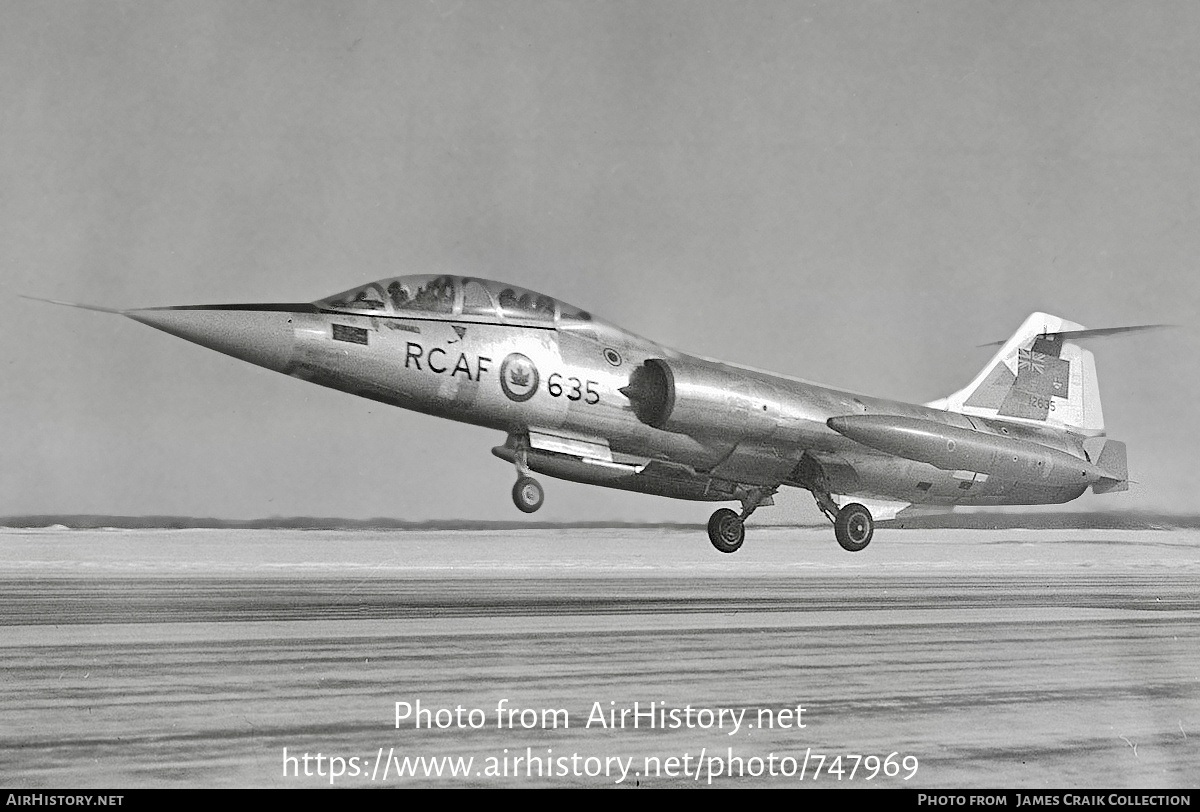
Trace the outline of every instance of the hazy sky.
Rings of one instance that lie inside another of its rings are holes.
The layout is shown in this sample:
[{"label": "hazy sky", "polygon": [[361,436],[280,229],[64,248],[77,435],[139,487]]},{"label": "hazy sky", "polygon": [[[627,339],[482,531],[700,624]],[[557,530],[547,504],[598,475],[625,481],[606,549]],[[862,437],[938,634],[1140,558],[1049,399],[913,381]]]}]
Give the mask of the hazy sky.
[{"label": "hazy sky", "polygon": [[[1133,493],[1080,499],[1077,507],[1200,510],[1196,308],[1200,281],[1200,5],[1188,3],[812,3],[645,2],[117,3],[0,3],[0,313],[3,342],[0,514],[42,512],[159,513],[248,517],[298,515],[524,519],[509,502],[513,469],[488,453],[503,435],[369,402],[242,363],[119,317],[19,300],[20,293],[119,307],[316,299],[382,276],[446,271],[502,279],[549,293],[674,347],[883,396],[926,402],[965,385],[990,355],[974,345],[1008,337],[1028,313],[1041,308],[1092,327],[1172,321],[1182,329],[1095,343],[1108,434],[1128,442]],[[705,520],[712,507],[544,480],[547,501],[538,519]],[[810,495],[794,491],[762,520],[817,519]]]}]

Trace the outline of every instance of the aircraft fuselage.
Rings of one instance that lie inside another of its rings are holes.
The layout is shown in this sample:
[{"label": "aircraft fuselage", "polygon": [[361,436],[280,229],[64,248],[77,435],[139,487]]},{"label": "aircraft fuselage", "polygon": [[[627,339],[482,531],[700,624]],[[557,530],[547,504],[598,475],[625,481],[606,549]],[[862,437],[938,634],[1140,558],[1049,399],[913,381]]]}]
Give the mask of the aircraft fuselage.
[{"label": "aircraft fuselage", "polygon": [[967,406],[939,408],[870,397],[681,353],[618,328],[551,297],[485,280],[432,275],[385,280],[310,304],[212,305],[121,311],[130,318],[232,356],[311,382],[414,411],[494,429],[508,436],[492,453],[516,465],[519,476],[513,499],[528,513],[541,506],[541,487],[527,475],[532,471],[580,482],[683,499],[742,502],[742,515],[722,509],[709,522],[710,539],[726,553],[740,547],[743,520],[784,485],[810,489],[848,550],[862,549],[871,538],[871,515],[861,504],[837,506],[849,497],[923,505],[1056,504],[1074,499],[1088,488],[1119,490],[1124,486],[1124,447],[1095,437],[1103,432],[1064,430],[1043,419],[1054,411],[1087,417],[1079,392],[1089,388],[1090,355],[1064,354],[1060,344],[1027,351],[1025,334],[1016,335],[963,397]]}]

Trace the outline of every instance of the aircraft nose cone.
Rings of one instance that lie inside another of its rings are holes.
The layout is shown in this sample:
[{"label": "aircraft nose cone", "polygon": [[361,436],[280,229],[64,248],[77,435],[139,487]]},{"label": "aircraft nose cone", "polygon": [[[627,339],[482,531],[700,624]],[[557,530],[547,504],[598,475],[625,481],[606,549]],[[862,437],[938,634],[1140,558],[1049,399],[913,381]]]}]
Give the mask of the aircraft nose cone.
[{"label": "aircraft nose cone", "polygon": [[157,308],[124,311],[124,315],[139,322],[200,345],[251,363],[281,372],[287,372],[291,364],[294,347],[294,332],[291,313],[225,306]]}]

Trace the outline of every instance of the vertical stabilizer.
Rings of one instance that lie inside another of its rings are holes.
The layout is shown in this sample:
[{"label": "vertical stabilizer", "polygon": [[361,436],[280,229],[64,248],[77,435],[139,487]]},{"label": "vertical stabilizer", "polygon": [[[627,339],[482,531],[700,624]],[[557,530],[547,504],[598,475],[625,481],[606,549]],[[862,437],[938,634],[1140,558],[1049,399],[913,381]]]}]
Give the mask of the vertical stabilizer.
[{"label": "vertical stabilizer", "polygon": [[1073,342],[1068,334],[1086,330],[1083,326],[1049,314],[1032,313],[968,386],[928,406],[974,416],[1056,427],[1090,435],[1104,434],[1104,425],[1093,353]]}]

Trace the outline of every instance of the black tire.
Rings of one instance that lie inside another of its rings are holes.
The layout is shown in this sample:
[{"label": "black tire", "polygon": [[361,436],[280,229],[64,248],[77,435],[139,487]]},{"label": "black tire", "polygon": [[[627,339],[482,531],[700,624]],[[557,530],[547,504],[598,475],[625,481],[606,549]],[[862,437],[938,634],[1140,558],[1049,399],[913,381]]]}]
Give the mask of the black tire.
[{"label": "black tire", "polygon": [[722,508],[713,513],[708,523],[708,534],[710,541],[717,550],[723,553],[734,553],[742,546],[745,534],[744,524],[739,517],[739,513],[727,508]]},{"label": "black tire", "polygon": [[525,513],[534,513],[543,505],[544,493],[539,481],[531,477],[523,476],[518,478],[512,490],[512,495],[514,503],[518,509]]},{"label": "black tire", "polygon": [[873,535],[874,522],[869,510],[863,505],[856,503],[846,505],[839,510],[834,523],[835,535],[839,544],[846,550],[852,552],[858,552],[867,547]]}]

